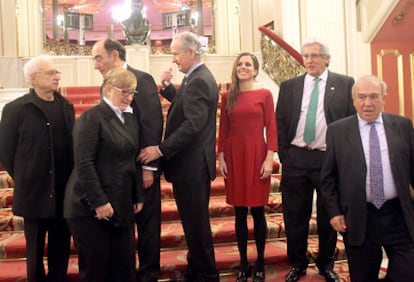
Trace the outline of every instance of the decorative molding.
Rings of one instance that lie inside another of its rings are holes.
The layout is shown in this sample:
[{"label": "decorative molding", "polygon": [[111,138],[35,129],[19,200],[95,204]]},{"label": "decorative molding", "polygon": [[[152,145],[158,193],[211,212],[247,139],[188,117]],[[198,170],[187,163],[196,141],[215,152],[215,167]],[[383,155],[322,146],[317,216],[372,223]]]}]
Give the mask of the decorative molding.
[{"label": "decorative molding", "polygon": [[378,75],[382,80],[383,78],[383,69],[382,58],[387,55],[393,55],[396,57],[397,61],[397,66],[398,86],[398,93],[399,109],[399,113],[402,117],[403,116],[405,115],[404,88],[403,64],[402,55],[397,49],[390,49],[386,50],[382,49],[377,56],[377,71]]},{"label": "decorative molding", "polygon": [[[361,14],[360,16],[361,20],[361,25],[362,39],[365,43],[369,43],[373,40],[380,29],[397,4],[398,4],[399,0],[393,0],[381,1],[379,5],[375,5],[375,7],[370,7],[370,0],[364,0],[359,2]],[[375,14],[372,18],[368,18],[368,9],[375,9]]]},{"label": "decorative molding", "polygon": [[410,64],[411,76],[410,74],[411,82],[411,95],[412,113],[412,120],[414,120],[414,86],[414,52],[412,53],[410,53]]},{"label": "decorative molding", "polygon": [[395,24],[397,23],[404,18],[407,12],[411,6],[413,0],[407,0],[407,1],[403,8],[393,19],[393,24]]}]

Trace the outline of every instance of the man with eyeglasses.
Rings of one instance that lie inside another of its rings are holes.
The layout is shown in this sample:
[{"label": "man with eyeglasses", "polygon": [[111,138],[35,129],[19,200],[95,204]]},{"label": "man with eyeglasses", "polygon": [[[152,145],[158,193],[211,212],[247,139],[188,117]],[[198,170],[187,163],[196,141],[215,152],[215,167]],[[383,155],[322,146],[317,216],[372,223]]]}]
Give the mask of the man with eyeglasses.
[{"label": "man with eyeglasses", "polygon": [[[145,72],[133,68],[126,63],[126,50],[119,41],[109,39],[96,42],[92,50],[92,55],[94,62],[94,68],[104,75],[111,69],[118,67],[123,67],[135,74],[137,81],[137,86],[131,106],[139,124],[140,132],[140,147],[143,148],[148,146],[157,145],[161,142],[163,127],[163,119],[161,105],[156,84],[152,76]],[[137,249],[139,257],[139,267],[137,275],[138,282],[143,281],[157,281],[158,274],[160,270],[161,203],[159,161],[154,161],[142,166],[142,179],[143,179],[145,202],[144,207],[140,213],[136,214],[136,219],[138,234],[138,240]]]},{"label": "man with eyeglasses", "polygon": [[[276,116],[278,127],[279,155],[282,165],[282,175],[281,186],[284,218],[287,240],[287,251],[292,267],[284,279],[288,282],[298,281],[305,274],[309,261],[307,255],[307,243],[309,227],[309,222],[311,217],[314,191],[319,195],[320,175],[322,161],[326,147],[325,137],[328,124],[338,119],[354,114],[355,110],[353,106],[351,90],[355,80],[351,77],[335,73],[328,70],[330,55],[328,48],[322,41],[312,39],[305,42],[302,46],[302,55],[306,73],[300,76],[281,82],[278,101],[276,109]],[[320,197],[317,196],[317,227],[319,238],[319,252],[316,262],[320,274],[325,277],[326,281],[340,281],[333,269],[337,234],[330,225],[328,216]]]},{"label": "man with eyeglasses", "polygon": [[[60,78],[60,73],[50,57],[42,55],[34,58],[27,62],[24,67],[24,74],[31,87],[29,93],[9,103],[4,107],[0,124],[0,161],[14,180],[13,214],[24,218],[24,232],[26,241],[27,259],[27,281],[31,282],[54,281],[66,281],[70,244],[70,233],[63,215],[63,201],[66,183],[73,167],[72,136],[72,130],[75,118],[73,105],[57,92]],[[43,262],[46,232],[48,237],[47,255],[48,259],[48,273],[46,277]]]}]

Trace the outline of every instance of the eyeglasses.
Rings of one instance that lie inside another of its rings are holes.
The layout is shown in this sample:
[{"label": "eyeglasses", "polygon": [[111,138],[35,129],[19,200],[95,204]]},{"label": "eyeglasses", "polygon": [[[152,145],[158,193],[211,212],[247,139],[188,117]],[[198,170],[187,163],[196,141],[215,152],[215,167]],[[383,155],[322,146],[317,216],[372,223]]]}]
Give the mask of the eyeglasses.
[{"label": "eyeglasses", "polygon": [[127,89],[123,89],[113,86],[112,86],[114,89],[118,91],[123,95],[127,97],[128,96],[133,95],[137,93],[137,91]]},{"label": "eyeglasses", "polygon": [[61,73],[60,71],[54,70],[48,70],[50,71],[41,72],[44,74],[49,77],[55,76],[56,75],[60,75]]},{"label": "eyeglasses", "polygon": [[302,55],[303,59],[311,59],[313,60],[319,58],[319,57],[323,57],[325,55],[321,54],[304,54]]}]

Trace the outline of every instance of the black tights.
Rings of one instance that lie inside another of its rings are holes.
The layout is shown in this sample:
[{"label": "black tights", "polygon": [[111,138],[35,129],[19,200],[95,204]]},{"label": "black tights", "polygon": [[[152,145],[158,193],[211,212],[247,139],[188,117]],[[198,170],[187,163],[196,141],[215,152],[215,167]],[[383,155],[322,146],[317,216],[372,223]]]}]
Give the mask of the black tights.
[{"label": "black tights", "polygon": [[[254,233],[257,251],[256,271],[263,271],[264,267],[264,253],[266,240],[267,226],[264,210],[264,205],[259,207],[252,207],[250,208],[254,223]],[[235,206],[235,227],[238,246],[240,257],[240,271],[247,271],[248,267],[247,251],[248,231],[247,221],[248,207],[241,207]]]}]

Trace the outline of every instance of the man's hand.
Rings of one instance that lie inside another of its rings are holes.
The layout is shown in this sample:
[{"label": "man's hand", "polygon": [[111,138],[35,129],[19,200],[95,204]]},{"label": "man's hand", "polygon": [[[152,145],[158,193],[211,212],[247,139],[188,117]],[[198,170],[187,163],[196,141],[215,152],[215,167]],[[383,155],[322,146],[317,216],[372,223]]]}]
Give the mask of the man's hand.
[{"label": "man's hand", "polygon": [[157,149],[157,146],[150,146],[141,150],[139,155],[138,156],[138,161],[143,164],[147,164],[152,161],[156,160],[161,157]]},{"label": "man's hand", "polygon": [[168,87],[170,85],[173,78],[173,76],[172,67],[167,68],[169,69],[163,71],[160,77],[160,80],[163,87]]},{"label": "man's hand", "polygon": [[142,169],[143,188],[147,189],[151,186],[153,185],[154,181],[154,172],[150,170],[144,169]]},{"label": "man's hand", "polygon": [[105,204],[96,208],[95,209],[96,215],[95,217],[100,220],[105,219],[103,220],[108,220],[114,215],[114,211],[111,204],[109,202]]},{"label": "man's hand", "polygon": [[344,233],[347,231],[347,227],[345,222],[345,218],[343,215],[339,215],[330,219],[330,223],[334,230],[338,231],[336,232]]}]

